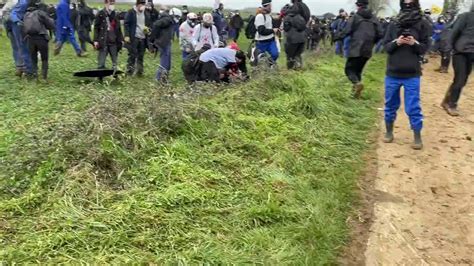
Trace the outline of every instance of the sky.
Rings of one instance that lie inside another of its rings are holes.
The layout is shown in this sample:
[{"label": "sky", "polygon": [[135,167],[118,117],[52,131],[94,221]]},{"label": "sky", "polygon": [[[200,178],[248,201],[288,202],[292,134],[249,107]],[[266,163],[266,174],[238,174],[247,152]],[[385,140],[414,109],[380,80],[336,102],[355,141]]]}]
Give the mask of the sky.
[{"label": "sky", "polygon": [[[355,1],[356,0],[302,0],[311,8],[312,14],[320,15],[329,12],[336,13],[340,8],[344,8],[347,10],[353,10]],[[212,6],[215,0],[154,0],[155,4],[179,5],[186,4],[190,6]],[[261,4],[261,0],[221,0],[227,8],[231,8],[240,9],[248,7],[257,7]],[[438,6],[442,6],[443,0],[420,0],[424,8],[430,8],[433,4],[437,4]],[[286,4],[290,2],[290,0],[273,0],[273,5],[274,11],[278,10]],[[399,2],[398,0],[389,0],[393,3],[392,6],[398,11]]]}]

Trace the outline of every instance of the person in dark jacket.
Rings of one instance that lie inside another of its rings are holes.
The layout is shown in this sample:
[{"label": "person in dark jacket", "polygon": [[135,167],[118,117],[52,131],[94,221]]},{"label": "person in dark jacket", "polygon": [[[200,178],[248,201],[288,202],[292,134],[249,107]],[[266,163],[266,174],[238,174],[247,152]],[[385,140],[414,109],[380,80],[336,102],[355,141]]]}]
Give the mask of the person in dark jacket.
[{"label": "person in dark jacket", "polygon": [[46,6],[42,10],[40,0],[31,0],[24,18],[24,29],[32,62],[32,78],[38,78],[38,53],[40,53],[42,64],[42,73],[41,77],[45,80],[47,80],[48,75],[49,45],[48,47],[49,37],[49,30],[55,30],[55,23],[53,19],[51,19],[45,11]]},{"label": "person in dark jacket", "polygon": [[147,2],[145,13],[146,11],[147,15],[150,19],[150,22],[152,26],[158,19],[159,17],[159,12],[155,7],[153,1],[154,0],[148,0],[148,4]]},{"label": "person in dark jacket", "polygon": [[286,38],[285,47],[285,51],[287,55],[287,65],[288,69],[300,69],[303,64],[302,58],[301,56],[305,49],[306,38],[307,24],[310,19],[311,15],[310,11],[307,5],[302,2],[302,0],[292,0],[292,6],[288,9],[287,13],[284,18],[283,26],[285,33]]},{"label": "person in dark jacket", "polygon": [[454,116],[460,116],[457,108],[461,93],[467,82],[472,70],[474,62],[474,2],[470,11],[460,15],[454,23],[451,35],[451,43],[454,53],[452,61],[455,75],[453,82],[447,92],[445,98],[442,103],[442,107],[446,110],[449,115]]},{"label": "person in dark jacket", "polygon": [[86,44],[94,45],[90,36],[90,33],[92,29],[92,25],[94,18],[93,10],[86,4],[85,0],[80,0],[77,11],[78,16],[75,22],[77,30],[79,40],[82,52],[87,50]]},{"label": "person in dark jacket", "polygon": [[241,31],[244,26],[244,22],[239,12],[236,12],[232,17],[230,20],[229,26],[233,29],[234,33],[234,34],[233,38],[234,42],[237,42],[239,38],[240,34]]},{"label": "person in dark jacket", "polygon": [[213,9],[212,14],[215,27],[216,26],[218,33],[220,41],[224,44],[224,47],[226,44],[228,31],[227,33],[227,22],[224,13],[224,4],[217,0],[214,6],[214,11]]},{"label": "person in dark jacket", "polygon": [[345,68],[345,73],[349,80],[353,83],[354,97],[359,98],[364,87],[362,83],[362,73],[365,66],[368,61],[372,56],[374,46],[383,36],[382,28],[378,20],[368,8],[368,0],[358,0],[356,3],[358,10],[349,21],[340,38],[343,39],[350,37],[350,42],[349,46],[348,57]]},{"label": "person in dark jacket", "polygon": [[437,71],[441,73],[448,73],[448,70],[451,62],[451,58],[452,48],[450,41],[453,23],[448,23],[444,29],[442,31],[440,35],[439,46],[439,51],[441,55],[441,64],[440,68],[435,71]]},{"label": "person in dark jacket", "polygon": [[123,41],[124,40],[118,17],[115,10],[115,0],[105,0],[104,4],[105,4],[104,8],[98,12],[95,19],[94,26],[94,46],[99,51],[98,56],[98,69],[105,69],[107,55],[110,55],[112,62],[113,69],[117,71],[118,61],[118,54],[122,47]]},{"label": "person in dark jacket", "polygon": [[409,118],[411,127],[414,132],[414,141],[412,148],[418,150],[423,149],[423,143],[421,137],[421,131],[423,127],[423,118],[420,100],[420,83],[422,72],[420,57],[428,51],[431,33],[427,30],[431,28],[430,24],[422,14],[418,0],[400,0],[401,9],[400,14],[389,26],[385,39],[385,49],[388,55],[386,76],[385,81],[385,112],[386,134],[383,142],[389,143],[393,142],[394,138],[393,130],[398,110],[401,104],[400,93],[401,87],[404,87],[405,110]]},{"label": "person in dark jacket", "polygon": [[75,37],[75,30],[73,24],[71,23],[71,19],[70,0],[60,0],[56,10],[56,17],[57,15],[56,24],[56,44],[54,52],[55,55],[59,55],[62,49],[63,45],[68,40],[74,48],[76,55],[80,57],[86,55],[81,49]]},{"label": "person in dark jacket", "polygon": [[313,16],[310,21],[309,23],[308,32],[308,40],[307,49],[310,50],[315,50],[318,48],[320,40],[321,40],[321,24],[318,18],[317,18]]},{"label": "person in dark jacket", "polygon": [[138,0],[135,7],[134,7],[127,12],[124,23],[124,39],[128,52],[127,74],[132,75],[136,72],[137,76],[142,76],[144,71],[144,67],[143,63],[144,59],[144,55],[147,47],[147,38],[150,32],[151,24],[151,20],[148,13],[146,11],[146,0]]},{"label": "person in dark jacket", "polygon": [[168,76],[171,69],[171,49],[173,34],[173,26],[174,22],[172,17],[169,15],[169,11],[167,7],[162,6],[160,12],[160,17],[153,25],[152,31],[150,37],[150,41],[160,54],[160,64],[156,73],[156,81],[166,83],[168,80]]}]

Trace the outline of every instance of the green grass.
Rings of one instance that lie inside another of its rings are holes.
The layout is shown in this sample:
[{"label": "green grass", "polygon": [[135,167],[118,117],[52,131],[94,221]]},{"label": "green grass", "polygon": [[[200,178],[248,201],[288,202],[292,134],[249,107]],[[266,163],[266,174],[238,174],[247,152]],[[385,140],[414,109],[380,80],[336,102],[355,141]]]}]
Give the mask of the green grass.
[{"label": "green grass", "polygon": [[[102,84],[77,80],[70,76],[72,72],[95,66],[95,55],[85,59],[76,59],[68,46],[63,55],[51,58],[51,84],[38,84],[15,78],[9,52],[0,54],[0,198],[0,261],[23,263],[88,263],[231,264],[333,264],[347,238],[346,220],[355,202],[355,183],[364,164],[362,157],[368,146],[367,140],[376,122],[384,61],[376,57],[367,68],[365,79],[367,86],[363,100],[353,100],[350,96],[350,86],[343,76],[343,60],[333,56],[305,55],[308,65],[305,71],[258,75],[252,82],[226,87],[202,86],[191,89],[184,86],[177,64],[173,68],[172,80],[176,87],[158,87],[151,81],[158,61],[147,54],[145,79],[134,78]],[[0,50],[9,51],[6,38],[0,38]],[[175,47],[174,62],[181,62]],[[123,53],[120,59],[122,68],[126,58]]]}]

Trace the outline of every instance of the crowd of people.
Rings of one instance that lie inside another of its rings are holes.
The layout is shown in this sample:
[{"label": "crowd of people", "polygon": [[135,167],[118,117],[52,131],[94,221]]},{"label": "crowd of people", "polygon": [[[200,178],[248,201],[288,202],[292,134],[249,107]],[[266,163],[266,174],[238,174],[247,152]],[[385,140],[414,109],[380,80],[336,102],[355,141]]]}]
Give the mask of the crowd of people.
[{"label": "crowd of people", "polygon": [[[182,58],[182,71],[187,81],[226,82],[248,79],[247,62],[252,66],[264,65],[275,69],[282,49],[286,54],[288,69],[297,70],[303,67],[302,55],[305,49],[317,50],[321,44],[334,46],[336,54],[346,57],[345,74],[353,86],[353,96],[359,99],[364,89],[362,74],[365,66],[374,53],[386,53],[388,58],[385,82],[385,111],[386,131],[385,142],[389,143],[394,141],[394,123],[401,103],[400,90],[404,88],[406,110],[414,135],[413,149],[422,149],[421,131],[424,123],[420,101],[420,87],[423,63],[427,61],[427,55],[437,53],[441,55],[440,73],[447,73],[452,58],[455,77],[441,105],[449,115],[459,116],[457,107],[461,92],[471,72],[474,59],[474,5],[471,11],[461,14],[446,12],[434,21],[429,10],[422,11],[419,0],[400,0],[400,13],[395,17],[379,18],[368,8],[370,0],[356,0],[356,10],[348,14],[343,8],[336,17],[319,17],[312,15],[307,5],[301,0],[293,0],[275,13],[271,0],[262,0],[256,12],[244,21],[239,12],[235,11],[225,14],[224,5],[217,0],[212,11],[208,13],[189,12],[187,5],[180,10],[162,5],[157,9],[151,0],[138,0],[129,11],[121,12],[115,9],[115,0],[105,0],[103,8],[99,10],[92,9],[82,0],[77,5],[65,0],[60,0],[57,6],[47,5],[38,0],[11,0],[2,9],[6,31],[11,41],[17,76],[38,78],[38,53],[42,63],[41,78],[47,79],[48,67],[49,41],[53,38],[55,43],[54,54],[59,56],[64,42],[69,42],[79,57],[85,56],[89,43],[97,52],[98,69],[105,69],[107,56],[112,60],[112,70],[117,70],[118,53],[123,47],[128,50],[126,75],[142,76],[144,72],[144,56],[147,50],[160,55],[160,60],[155,79],[159,82],[167,82],[172,62],[171,58],[173,38],[178,37]],[[237,45],[242,31],[252,40],[250,49],[246,53]]]}]

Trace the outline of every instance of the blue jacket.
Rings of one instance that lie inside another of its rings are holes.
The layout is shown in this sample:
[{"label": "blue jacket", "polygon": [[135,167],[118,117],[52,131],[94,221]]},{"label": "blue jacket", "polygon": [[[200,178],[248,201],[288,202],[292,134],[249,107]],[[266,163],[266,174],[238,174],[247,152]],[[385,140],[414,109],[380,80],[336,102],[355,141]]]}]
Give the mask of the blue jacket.
[{"label": "blue jacket", "polygon": [[22,21],[28,7],[29,0],[19,0],[17,4],[12,8],[10,15],[10,20],[14,23]]},{"label": "blue jacket", "polygon": [[58,30],[62,30],[63,28],[67,28],[73,30],[73,26],[70,19],[70,9],[68,0],[60,0],[59,4],[58,4],[56,12],[57,16],[56,23],[56,29]]},{"label": "blue jacket", "polygon": [[441,34],[445,27],[445,24],[440,23],[436,23],[433,28],[433,32],[432,39],[435,41],[440,41],[441,37]]}]

